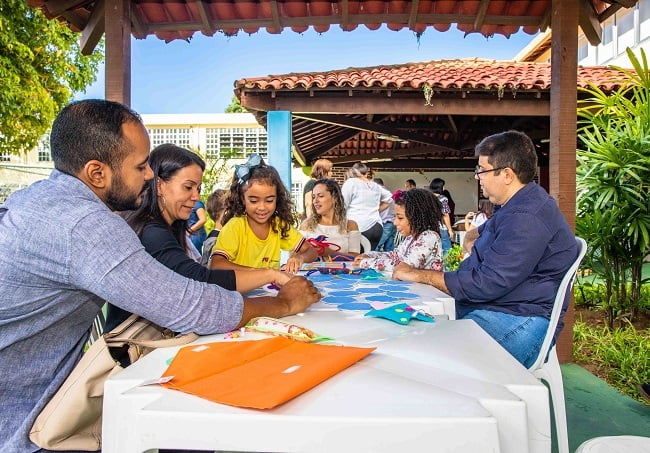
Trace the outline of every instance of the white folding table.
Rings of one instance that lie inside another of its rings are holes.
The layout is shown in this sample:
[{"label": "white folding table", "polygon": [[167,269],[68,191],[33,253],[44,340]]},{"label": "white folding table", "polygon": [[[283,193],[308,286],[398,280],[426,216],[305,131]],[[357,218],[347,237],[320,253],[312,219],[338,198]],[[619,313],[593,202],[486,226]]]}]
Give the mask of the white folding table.
[{"label": "white folding table", "polygon": [[[379,318],[364,317],[361,312],[331,310],[319,303],[307,312],[285,319],[336,339],[336,344],[377,347],[371,355],[307,392],[272,410],[257,410],[226,406],[155,385],[139,386],[143,381],[159,377],[178,348],[161,349],[153,352],[108,380],[105,386],[103,426],[103,453],[134,453],[159,448],[276,452],[380,452],[410,451],[548,453],[551,449],[551,431],[547,389],[473,321],[437,319],[434,324],[414,320],[404,326]],[[246,333],[242,338],[225,340],[224,335],[202,336],[197,342],[232,341],[264,338],[260,334]],[[419,285],[420,298],[411,305],[445,296],[432,288]]]}]

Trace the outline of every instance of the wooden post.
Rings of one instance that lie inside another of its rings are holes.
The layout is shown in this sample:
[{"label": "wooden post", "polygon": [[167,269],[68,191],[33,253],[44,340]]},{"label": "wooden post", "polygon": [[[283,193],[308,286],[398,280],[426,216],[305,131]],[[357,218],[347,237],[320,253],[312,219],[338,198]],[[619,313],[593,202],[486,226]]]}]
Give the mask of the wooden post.
[{"label": "wooden post", "polygon": [[[580,0],[552,0],[551,91],[550,120],[549,182],[550,194],[557,199],[561,210],[571,227],[575,230],[576,194],[577,103],[577,60],[578,24]],[[572,303],[564,318],[565,326],[558,340],[557,349],[560,362],[572,362],[572,336],[574,320],[574,313]]]},{"label": "wooden post", "polygon": [[122,103],[130,107],[131,102],[131,39],[130,0],[114,0],[106,2],[105,11],[105,92],[106,99]]}]

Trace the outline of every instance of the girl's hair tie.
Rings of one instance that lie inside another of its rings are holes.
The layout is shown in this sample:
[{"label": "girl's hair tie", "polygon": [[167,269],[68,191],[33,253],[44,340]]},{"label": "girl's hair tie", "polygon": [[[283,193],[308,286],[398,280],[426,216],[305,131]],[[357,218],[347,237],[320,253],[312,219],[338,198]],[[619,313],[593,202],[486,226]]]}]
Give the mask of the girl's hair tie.
[{"label": "girl's hair tie", "polygon": [[245,183],[250,177],[250,173],[252,169],[263,165],[263,162],[261,156],[257,154],[250,154],[245,164],[239,164],[235,165],[235,173],[238,179],[239,184]]}]

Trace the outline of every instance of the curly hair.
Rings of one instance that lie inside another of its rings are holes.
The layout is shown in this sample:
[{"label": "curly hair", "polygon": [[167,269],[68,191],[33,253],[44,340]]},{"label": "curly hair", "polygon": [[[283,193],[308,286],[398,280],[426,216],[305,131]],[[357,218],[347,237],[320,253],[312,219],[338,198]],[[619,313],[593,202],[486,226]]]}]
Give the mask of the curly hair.
[{"label": "curly hair", "polygon": [[261,164],[250,169],[249,175],[247,180],[240,183],[240,180],[236,173],[233,176],[227,196],[226,201],[226,207],[222,222],[224,225],[233,217],[246,215],[244,194],[253,182],[272,186],[276,188],[276,208],[269,221],[273,232],[280,233],[282,238],[287,238],[292,227],[296,222],[296,216],[294,213],[294,205],[289,192],[283,183],[279,174],[275,168],[265,164],[262,159]]},{"label": "curly hair", "polygon": [[[316,181],[314,185],[314,189],[318,185],[324,185],[327,191],[332,196],[333,202],[333,209],[334,213],[333,220],[338,225],[340,233],[347,233],[347,220],[343,197],[339,185],[334,179],[323,178]],[[312,209],[312,213],[305,221],[306,230],[314,231],[321,220],[322,216]]]},{"label": "curly hair", "polygon": [[440,225],[443,216],[442,211],[442,206],[432,191],[420,188],[414,188],[403,192],[395,200],[396,205],[404,206],[406,217],[410,225],[411,230],[411,234],[416,240],[423,231],[431,230],[440,234]]}]

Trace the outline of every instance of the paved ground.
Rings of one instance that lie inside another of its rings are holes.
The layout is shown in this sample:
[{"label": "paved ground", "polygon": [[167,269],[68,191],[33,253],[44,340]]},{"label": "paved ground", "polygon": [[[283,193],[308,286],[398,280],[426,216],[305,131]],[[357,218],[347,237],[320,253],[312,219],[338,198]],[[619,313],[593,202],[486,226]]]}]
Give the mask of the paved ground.
[{"label": "paved ground", "polygon": [[593,437],[617,435],[634,435],[650,437],[650,403],[646,405],[618,392],[618,391],[576,364],[565,364],[561,366],[564,384],[570,448],[571,453],[583,442]]}]

